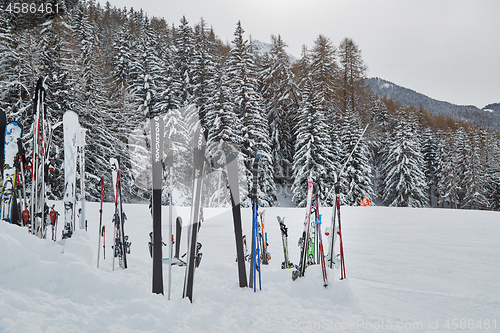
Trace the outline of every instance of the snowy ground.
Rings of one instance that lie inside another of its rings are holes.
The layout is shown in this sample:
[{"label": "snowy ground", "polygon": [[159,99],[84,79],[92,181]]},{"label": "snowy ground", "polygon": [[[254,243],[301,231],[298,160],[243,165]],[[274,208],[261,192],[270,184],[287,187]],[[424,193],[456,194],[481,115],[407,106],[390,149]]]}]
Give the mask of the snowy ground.
[{"label": "snowy ground", "polygon": [[[87,203],[88,232],[78,230],[70,240],[40,240],[28,234],[26,229],[0,222],[0,332],[278,332],[311,331],[444,332],[464,329],[477,332],[500,331],[500,222],[498,213],[456,210],[367,207],[342,207],[342,214],[347,280],[338,281],[339,271],[328,270],[329,287],[322,287],[321,271],[318,266],[308,267],[304,278],[292,282],[290,270],[280,270],[283,259],[280,234],[276,215],[284,216],[289,229],[290,255],[294,264],[298,261],[299,249],[296,244],[302,229],[304,209],[290,208],[266,208],[266,224],[272,257],[270,264],[262,268],[262,291],[255,293],[249,288],[239,289],[231,209],[204,209],[205,221],[199,234],[203,255],[202,263],[195,273],[194,304],[182,298],[184,268],[172,267],[172,299],[151,293],[152,265],[147,246],[152,224],[147,205],[123,205],[128,218],[125,229],[132,243],[128,269],[112,271],[111,240],[113,205],[105,204],[103,218],[107,231],[106,258],[97,269],[98,203]],[[244,233],[250,234],[251,209],[243,209]],[[188,222],[189,208],[177,208],[173,216],[181,215]],[[331,208],[324,208],[323,222],[329,225]],[[164,233],[168,224],[168,207],[164,207]],[[165,294],[167,290],[167,265],[164,265]],[[182,252],[186,246],[185,232],[182,241]]]}]

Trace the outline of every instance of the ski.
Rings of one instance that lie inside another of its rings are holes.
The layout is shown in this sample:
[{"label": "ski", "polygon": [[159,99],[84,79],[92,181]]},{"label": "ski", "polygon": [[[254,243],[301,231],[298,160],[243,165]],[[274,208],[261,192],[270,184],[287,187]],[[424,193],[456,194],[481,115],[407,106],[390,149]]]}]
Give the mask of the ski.
[{"label": "ski", "polygon": [[318,191],[317,184],[313,185],[314,198],[316,229],[317,240],[318,250],[318,259],[321,265],[324,285],[326,287],[328,284],[328,280],[326,270],[324,253],[323,246],[321,231],[321,219],[322,215],[320,214],[319,205]]},{"label": "ski", "polygon": [[98,233],[99,231],[98,242],[97,261],[97,268],[99,268],[100,250],[100,246],[101,238],[104,234],[104,226],[102,226],[103,201],[104,183],[104,177],[101,177],[100,182],[100,206],[99,213],[100,217],[99,226]]},{"label": "ski", "polygon": [[227,172],[228,181],[229,185],[234,227],[236,247],[239,279],[239,287],[248,287],[246,275],[245,260],[244,247],[241,217],[241,211],[239,193],[238,168],[237,157],[235,153],[231,153],[226,156]]},{"label": "ski", "polygon": [[278,215],[277,218],[280,228],[282,239],[283,248],[284,256],[284,260],[282,263],[282,269],[286,269],[293,268],[293,263],[289,262],[288,245],[288,229],[284,222],[285,217],[281,218]]},{"label": "ski", "polygon": [[202,245],[197,242],[197,236],[200,223],[202,219],[201,214],[201,201],[202,179],[203,168],[204,168],[206,144],[208,136],[208,131],[206,127],[202,127],[197,129],[194,142],[194,159],[193,163],[194,167],[193,174],[193,197],[191,209],[189,230],[188,237],[188,246],[186,271],[185,276],[184,283],[183,298],[188,297],[192,303],[193,301],[193,293],[194,271],[196,266],[198,266],[201,259],[201,253],[198,252]]},{"label": "ski", "polygon": [[33,102],[34,107],[33,140],[33,148],[31,162],[31,170],[32,174],[31,181],[31,197],[30,204],[31,232],[41,238],[46,238],[45,225],[43,216],[44,214],[45,195],[42,183],[43,183],[43,176],[44,162],[43,158],[44,142],[44,132],[45,128],[44,123],[45,115],[45,82],[46,78],[40,77],[37,82],[35,90],[35,94]]},{"label": "ski", "polygon": [[[0,110],[0,147],[4,147],[5,139],[4,135],[1,135],[5,133],[5,128],[7,124],[6,115],[4,110]],[[0,166],[3,167],[4,163],[4,154],[2,153],[0,153]],[[0,172],[0,178],[3,177],[3,173]],[[1,183],[3,184],[3,180]]]},{"label": "ski", "polygon": [[18,186],[20,194],[18,196],[20,199],[20,211],[23,225],[26,226],[28,222],[29,217],[28,202],[26,187],[25,166],[25,159],[26,161],[25,152],[21,138],[19,138],[17,142],[18,148],[18,156],[17,160],[18,168]]},{"label": "ski", "polygon": [[180,246],[182,227],[182,219],[179,215],[176,219],[176,230],[175,237],[176,235],[175,246],[175,258],[179,259]]},{"label": "ski", "polygon": [[262,247],[262,264],[267,265],[269,264],[269,260],[271,259],[271,255],[268,251],[267,232],[265,232],[264,222],[265,212],[266,211],[261,211],[263,212],[259,212],[259,219],[260,235]]},{"label": "ski", "polygon": [[65,181],[63,201],[64,207],[64,228],[62,232],[62,237],[63,239],[71,237],[75,229],[76,209],[76,183],[77,161],[77,136],[79,126],[78,115],[72,111],[66,111],[63,116],[64,151],[64,163]]},{"label": "ski", "polygon": [[[316,247],[317,239],[316,241],[317,236],[316,229],[316,223],[311,223],[309,227],[309,245],[308,249],[307,266],[316,264]],[[313,185],[313,192],[314,190],[314,183]],[[313,195],[313,199],[314,201],[314,197]]]},{"label": "ski", "polygon": [[251,196],[252,202],[252,240],[251,247],[252,255],[251,253],[250,285],[253,286],[254,292],[256,291],[256,275],[258,271],[259,277],[259,290],[261,290],[261,277],[260,256],[258,225],[258,167],[261,156],[259,153],[254,160],[252,167],[252,183],[253,183]]},{"label": "ski", "polygon": [[150,122],[151,126],[152,166],[152,213],[153,223],[152,246],[153,271],[152,278],[152,292],[158,294],[164,294],[163,281],[162,252],[162,232],[161,201],[163,182],[163,137],[164,127],[163,118],[155,113],[151,113]]},{"label": "ski", "polygon": [[309,232],[310,226],[311,211],[312,205],[313,181],[310,175],[308,178],[308,186],[306,202],[306,214],[304,224],[304,230],[302,236],[299,240],[299,244],[301,248],[301,252],[299,264],[296,270],[292,272],[292,279],[295,280],[299,277],[303,277],[307,264],[308,258],[308,252],[310,240]]},{"label": "ski", "polygon": [[338,264],[337,255],[335,251],[335,247],[336,241],[338,237],[338,222],[336,222],[340,220],[340,185],[336,180],[334,187],[336,197],[335,198],[331,220],[331,227],[327,228],[325,233],[328,238],[328,252],[326,256],[326,261],[330,269],[334,269],[334,266],[338,268]]},{"label": "ski", "polygon": [[5,127],[4,146],[3,182],[2,187],[1,206],[1,219],[10,223],[14,223],[18,224],[19,217],[17,213],[17,200],[16,189],[18,174],[18,169],[16,166],[16,161],[18,154],[18,139],[20,139],[22,134],[22,129],[17,122],[11,122]]},{"label": "ski", "polygon": [[115,197],[115,212],[113,218],[114,227],[113,256],[113,271],[115,266],[115,258],[118,258],[119,267],[126,269],[127,267],[127,259],[126,255],[130,252],[130,242],[128,242],[128,236],[125,235],[124,228],[124,223],[126,219],[126,216],[122,208],[121,186],[120,177],[119,157],[114,158],[110,158],[111,167],[113,180]]}]

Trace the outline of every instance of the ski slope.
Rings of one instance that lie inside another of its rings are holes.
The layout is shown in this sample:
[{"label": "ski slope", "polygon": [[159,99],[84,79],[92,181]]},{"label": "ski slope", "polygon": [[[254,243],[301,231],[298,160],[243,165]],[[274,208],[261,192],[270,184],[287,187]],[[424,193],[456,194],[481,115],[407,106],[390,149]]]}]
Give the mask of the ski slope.
[{"label": "ski slope", "polygon": [[[71,239],[61,240],[61,218],[56,242],[40,239],[28,234],[26,229],[0,222],[0,332],[310,332],[354,331],[403,332],[446,332],[462,329],[478,332],[500,331],[500,215],[495,212],[455,210],[372,207],[341,207],[347,279],[340,282],[338,270],[328,270],[329,287],[323,288],[320,266],[307,267],[304,278],[292,282],[290,270],[282,270],[283,253],[277,215],[284,216],[289,230],[290,261],[297,263],[299,256],[297,241],[303,229],[304,208],[266,208],[266,228],[272,257],[269,266],[262,266],[262,290],[255,293],[249,288],[239,288],[231,209],[205,209],[199,240],[202,244],[203,260],[195,273],[194,304],[181,298],[185,268],[172,267],[172,286],[171,301],[166,298],[168,269],[164,263],[165,296],[152,294],[152,263],[148,249],[149,233],[152,229],[152,221],[147,205],[123,205],[128,218],[124,228],[132,243],[127,270],[112,270],[111,244],[113,204],[104,204],[103,221],[106,227],[106,260],[100,259],[100,269],[96,268],[98,240],[99,203],[87,203],[88,232],[77,229]],[[251,235],[251,209],[242,209],[243,232]],[[173,215],[183,217],[184,222],[189,221],[189,208],[177,208]],[[330,222],[331,208],[323,208],[323,231]],[[168,207],[163,207],[163,236],[168,227]],[[184,226],[181,248],[183,254],[187,246],[186,230]],[[62,202],[56,202],[57,208],[62,212]]]}]

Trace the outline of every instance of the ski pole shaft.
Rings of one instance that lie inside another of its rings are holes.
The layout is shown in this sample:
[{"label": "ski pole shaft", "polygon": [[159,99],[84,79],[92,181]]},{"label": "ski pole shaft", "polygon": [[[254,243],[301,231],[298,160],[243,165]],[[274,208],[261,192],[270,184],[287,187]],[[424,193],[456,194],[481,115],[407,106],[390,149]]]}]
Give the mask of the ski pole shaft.
[{"label": "ski pole shaft", "polygon": [[100,186],[101,184],[101,188],[100,207],[100,211],[99,209],[100,216],[99,231],[98,229],[99,234],[98,241],[98,249],[97,264],[97,268],[99,268],[100,247],[100,242],[102,231],[102,216],[103,198],[103,191],[104,177],[101,177]]}]

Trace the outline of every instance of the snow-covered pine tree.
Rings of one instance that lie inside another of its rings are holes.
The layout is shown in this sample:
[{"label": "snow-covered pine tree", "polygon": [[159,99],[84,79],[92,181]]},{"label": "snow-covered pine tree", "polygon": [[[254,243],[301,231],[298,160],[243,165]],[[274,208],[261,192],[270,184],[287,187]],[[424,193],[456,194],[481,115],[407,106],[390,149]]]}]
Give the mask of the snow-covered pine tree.
[{"label": "snow-covered pine tree", "polygon": [[489,204],[488,208],[496,211],[500,210],[500,145],[499,139],[495,132],[484,130],[484,147],[483,149],[485,153],[485,163],[487,170],[488,183],[487,190],[487,197]]},{"label": "snow-covered pine tree", "polygon": [[[20,72],[20,59],[19,55],[16,51],[15,37],[12,31],[12,27],[7,12],[2,10],[0,13],[0,108],[4,110],[9,118],[13,116],[15,117],[19,107],[23,104],[21,99],[22,91],[22,83],[19,76]],[[7,121],[13,120],[12,118]]]},{"label": "snow-covered pine tree", "polygon": [[[208,98],[206,108],[206,121],[207,125],[210,130],[210,135],[207,144],[207,150],[211,156],[211,160],[215,171],[211,174],[212,181],[210,182],[214,188],[209,194],[209,201],[207,204],[211,206],[219,205],[222,197],[222,205],[226,205],[228,199],[225,179],[222,183],[223,187],[219,186],[219,179],[223,170],[225,169],[227,153],[238,153],[242,143],[242,125],[240,120],[234,112],[234,105],[232,101],[228,78],[222,66],[215,71],[215,77],[211,84],[210,89],[213,95]],[[245,183],[245,189],[241,189],[247,193],[246,182]],[[240,160],[243,160],[240,155]]]},{"label": "snow-covered pine tree", "polygon": [[292,186],[293,200],[300,206],[305,206],[305,202],[307,195],[307,178],[310,174],[321,186],[325,186],[324,179],[328,179],[328,175],[332,172],[336,171],[333,161],[334,157],[331,151],[331,144],[328,134],[327,120],[319,105],[318,97],[316,96],[314,86],[311,80],[304,82],[304,88],[302,92],[303,99],[297,115],[296,136],[295,151],[293,169],[293,177],[294,181]]},{"label": "snow-covered pine tree", "polygon": [[347,153],[346,157],[353,151],[351,158],[347,163],[343,173],[339,176],[342,188],[342,204],[358,206],[364,195],[365,195],[373,201],[375,194],[373,187],[373,172],[371,164],[371,160],[370,151],[368,145],[367,138],[363,137],[354,151],[353,150],[358,140],[362,133],[363,127],[359,118],[358,114],[351,109],[347,109],[344,114],[344,119],[342,129],[342,145]]},{"label": "snow-covered pine tree", "polygon": [[248,188],[251,188],[251,173],[253,160],[258,153],[262,155],[259,165],[259,206],[268,206],[273,205],[276,201],[276,192],[273,174],[273,165],[268,130],[268,124],[263,114],[263,101],[261,96],[258,91],[258,86],[257,77],[258,71],[254,59],[251,43],[243,39],[243,30],[239,21],[234,34],[233,47],[231,50],[228,62],[228,75],[237,117],[239,117],[243,126],[243,137],[241,150],[245,159],[245,165],[247,169]]},{"label": "snow-covered pine tree", "polygon": [[388,130],[388,125],[387,116],[388,110],[386,106],[376,95],[372,95],[370,98],[369,120],[370,124],[365,135],[368,137],[372,156],[373,176],[374,185],[373,188],[376,194],[379,195],[384,192],[382,187],[381,189],[381,175],[383,167],[382,152],[386,139],[386,134]]},{"label": "snow-covered pine tree", "polygon": [[331,40],[320,34],[314,42],[314,46],[310,54],[311,61],[310,66],[310,77],[312,80],[317,98],[318,106],[323,114],[327,117],[328,121],[334,120],[338,120],[337,114],[339,109],[336,103],[337,96],[336,92],[339,88],[337,83],[338,67],[336,60],[336,49],[332,44]]},{"label": "snow-covered pine tree", "polygon": [[272,152],[274,163],[274,169],[275,181],[280,182],[286,181],[290,178],[290,174],[293,157],[293,121],[299,104],[298,87],[295,82],[295,76],[292,71],[289,57],[285,50],[287,44],[282,40],[280,35],[276,36],[272,35],[272,39],[273,45],[271,49],[267,65],[261,76],[261,91],[266,102],[267,116],[270,128],[270,132]]},{"label": "snow-covered pine tree", "polygon": [[463,208],[464,201],[468,179],[464,179],[463,175],[467,172],[468,166],[467,158],[469,158],[468,154],[470,150],[468,136],[466,129],[461,125],[455,132],[452,138],[453,142],[455,163],[453,164],[452,169],[458,176],[458,180],[455,185],[456,187],[455,191],[457,196],[456,201],[456,208]]},{"label": "snow-covered pine tree", "polygon": [[130,69],[132,66],[132,61],[131,57],[132,51],[132,38],[130,34],[128,21],[119,28],[119,29],[113,39],[112,46],[112,54],[111,61],[114,86],[112,84],[111,99],[117,102],[116,107],[123,109],[128,109],[132,100],[130,89]]},{"label": "snow-covered pine tree", "polygon": [[[140,37],[136,44],[137,49],[134,53],[133,66],[132,74],[135,79],[133,90],[137,105],[151,108],[153,110],[157,111],[159,108],[157,104],[159,100],[159,89],[161,89],[164,78],[160,75],[162,64],[158,56],[156,44],[159,42],[157,38],[157,33],[151,28],[149,18],[143,20],[143,27],[140,33]],[[148,117],[147,111],[143,111],[142,117]]]},{"label": "snow-covered pine tree", "polygon": [[171,29],[167,26],[161,29],[159,33],[163,36],[163,40],[159,45],[158,54],[162,63],[160,70],[160,74],[163,78],[163,84],[160,91],[160,98],[158,102],[158,106],[162,113],[167,112],[178,107],[177,98],[175,92],[176,87],[174,78],[176,72],[174,56],[176,49],[174,44],[176,32],[176,28],[172,25]]},{"label": "snow-covered pine tree", "polygon": [[200,120],[203,124],[207,123],[205,119],[206,113],[207,102],[212,93],[211,86],[215,73],[214,73],[217,60],[215,55],[216,45],[212,31],[208,29],[204,20],[203,19],[195,26],[195,40],[197,51],[194,56],[193,69],[193,102],[198,108]]},{"label": "snow-covered pine tree", "polygon": [[459,204],[459,179],[461,174],[456,173],[457,171],[457,148],[455,145],[455,132],[451,130],[448,130],[444,138],[441,142],[441,154],[438,178],[438,188],[439,198],[438,202],[442,207],[446,204],[453,208],[457,208]]},{"label": "snow-covered pine tree", "polygon": [[436,135],[429,127],[425,127],[423,131],[422,140],[422,150],[425,166],[425,170],[426,180],[428,191],[428,202],[430,207],[432,207],[432,198],[436,195],[438,166],[438,144],[439,140],[436,139]]},{"label": "snow-covered pine tree", "polygon": [[175,103],[177,107],[183,107],[195,103],[194,92],[195,80],[194,67],[196,52],[195,36],[192,29],[184,15],[181,20],[175,36],[175,51],[173,55],[173,81],[172,92],[175,96]]},{"label": "snow-covered pine tree", "polygon": [[383,159],[385,163],[383,170],[383,198],[384,204],[389,206],[416,207],[422,207],[427,203],[426,188],[424,169],[424,160],[421,151],[421,146],[414,125],[415,118],[411,114],[406,114],[400,110],[396,120],[396,125],[393,132],[388,134],[387,142],[383,152]]},{"label": "snow-covered pine tree", "polygon": [[234,111],[234,105],[232,101],[228,77],[223,68],[219,68],[215,74],[215,78],[212,82],[211,86],[212,96],[207,100],[206,114],[207,126],[210,128],[211,134],[208,140],[207,149],[211,153],[213,163],[215,168],[222,168],[226,163],[226,155],[232,152],[237,152],[242,144],[242,126],[240,118],[237,117]]},{"label": "snow-covered pine tree", "polygon": [[[294,67],[295,67],[296,71],[296,83],[299,88],[298,94],[300,94],[304,87],[304,84],[309,80],[311,60],[309,51],[305,45],[302,46],[301,56],[299,60]],[[299,99],[301,99],[300,97],[299,95]]]},{"label": "snow-covered pine tree", "polygon": [[446,135],[443,129],[439,128],[434,134],[434,138],[436,141],[436,148],[434,156],[435,160],[434,171],[435,171],[434,178],[434,187],[435,185],[434,191],[430,193],[436,197],[436,203],[439,208],[439,205],[444,206],[444,201],[441,196],[443,192],[440,188],[440,182],[444,175],[443,171],[445,167],[444,159],[446,147]]},{"label": "snow-covered pine tree", "polygon": [[462,176],[465,181],[464,188],[465,192],[462,207],[472,209],[486,209],[488,205],[487,195],[488,183],[487,165],[485,159],[485,154],[483,149],[484,145],[481,130],[474,128],[469,132],[468,141],[469,143],[466,149],[466,161],[467,166],[466,171]]},{"label": "snow-covered pine tree", "polygon": [[[350,152],[347,152],[343,149],[341,139],[342,132],[340,124],[342,116],[339,112],[337,91],[339,90],[338,81],[338,68],[336,56],[336,49],[329,38],[319,35],[314,42],[314,45],[310,53],[310,75],[317,101],[317,106],[321,114],[325,117],[327,129],[323,135],[327,136],[331,140],[330,147],[330,152],[333,156],[333,165],[337,168],[329,171],[321,181],[325,188],[331,188],[333,185],[333,179],[332,172],[339,169],[342,164],[342,160],[346,158]],[[330,204],[333,204],[333,192],[332,197],[324,199]]]}]

